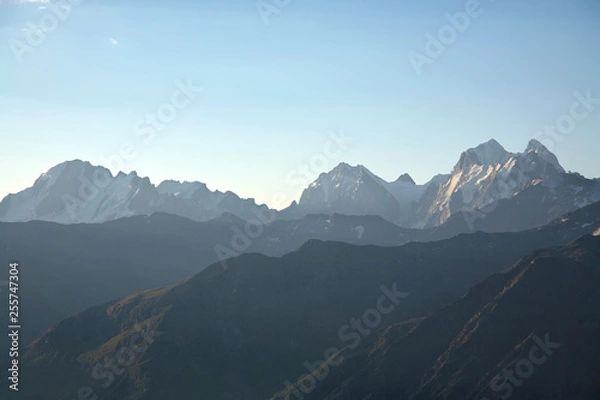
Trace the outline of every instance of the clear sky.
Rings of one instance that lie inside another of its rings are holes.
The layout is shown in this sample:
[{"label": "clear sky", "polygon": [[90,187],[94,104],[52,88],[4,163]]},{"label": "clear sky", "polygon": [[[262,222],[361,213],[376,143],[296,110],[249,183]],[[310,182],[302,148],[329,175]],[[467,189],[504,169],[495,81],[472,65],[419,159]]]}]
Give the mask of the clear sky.
[{"label": "clear sky", "polygon": [[[283,192],[297,198],[303,187],[288,177],[304,165],[311,180],[342,161],[363,165],[389,181],[408,171],[419,184],[439,173],[449,173],[462,151],[494,137],[510,151],[522,151],[545,125],[554,125],[562,118],[564,133],[542,140],[556,153],[564,167],[593,178],[600,175],[600,0],[481,0],[479,8],[464,1],[334,0],[264,0],[260,14],[255,0],[85,0],[57,17],[48,1],[0,1],[0,197],[30,186],[40,174],[62,161],[78,158],[112,168],[104,158],[118,154],[123,145],[136,154],[121,164],[125,173],[134,170],[158,184],[162,179],[200,180],[213,189],[227,190],[270,204],[275,193]],[[191,100],[180,94],[176,114],[150,141],[146,115],[168,110],[174,93],[185,83],[204,90],[189,92]],[[327,144],[331,132],[341,132],[353,139],[341,152]],[[446,14],[471,11],[468,22],[458,17],[455,29],[443,29],[450,23]],[[428,32],[436,39],[442,28],[444,50],[426,48]],[[597,99],[579,105],[575,92]],[[573,107],[577,117],[574,126],[568,126]],[[34,35],[40,25],[48,31],[41,36]],[[425,61],[415,68],[416,53]]]}]

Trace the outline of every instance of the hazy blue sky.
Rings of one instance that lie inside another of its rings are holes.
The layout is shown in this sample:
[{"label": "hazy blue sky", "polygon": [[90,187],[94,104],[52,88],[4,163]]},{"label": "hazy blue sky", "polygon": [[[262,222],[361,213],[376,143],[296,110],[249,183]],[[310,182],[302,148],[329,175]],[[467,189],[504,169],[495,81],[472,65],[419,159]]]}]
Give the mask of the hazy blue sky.
[{"label": "hazy blue sky", "polygon": [[[122,166],[126,172],[133,170],[157,183],[167,178],[204,181],[213,189],[227,190],[268,203],[277,191],[297,196],[302,188],[285,177],[323,152],[331,131],[342,131],[354,140],[322,168],[328,171],[341,161],[364,165],[388,181],[407,171],[420,184],[439,172],[449,172],[462,151],[494,137],[510,151],[522,151],[538,130],[577,109],[578,122],[557,140],[546,140],[566,168],[591,177],[600,177],[600,102],[574,106],[576,91],[600,99],[600,0],[483,0],[466,28],[448,39],[443,53],[430,58],[417,75],[408,52],[426,53],[427,32],[437,37],[441,27],[449,24],[445,13],[465,12],[466,1],[345,0],[341,1],[294,0],[264,21],[253,0],[166,1],[88,0],[74,6],[64,21],[55,17],[47,3],[30,0],[22,5],[0,0],[0,131],[2,135],[0,165],[0,197],[31,185],[42,172],[65,160],[77,158],[104,165],[103,157],[114,155],[125,142],[132,145],[137,155]],[[144,141],[138,121],[170,101],[179,81],[204,87],[149,144]],[[46,24],[45,38],[27,37],[28,20],[35,25]],[[322,172],[309,167],[312,179]]]}]

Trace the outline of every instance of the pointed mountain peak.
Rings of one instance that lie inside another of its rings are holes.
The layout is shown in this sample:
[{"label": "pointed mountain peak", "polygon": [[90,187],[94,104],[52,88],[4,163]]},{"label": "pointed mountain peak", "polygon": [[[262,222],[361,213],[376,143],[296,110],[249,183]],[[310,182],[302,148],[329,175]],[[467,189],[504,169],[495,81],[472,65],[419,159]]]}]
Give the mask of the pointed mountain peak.
[{"label": "pointed mountain peak", "polygon": [[400,175],[394,183],[407,183],[412,185],[416,185],[416,183],[408,173],[403,173],[405,174]]},{"label": "pointed mountain peak", "polygon": [[494,139],[490,139],[489,141],[485,142],[472,149],[470,149],[479,155],[488,156],[504,156],[510,154],[501,144]]},{"label": "pointed mountain peak", "polygon": [[337,166],[332,169],[332,173],[334,171],[340,171],[349,170],[353,168],[354,168],[347,163],[345,162],[340,162]]},{"label": "pointed mountain peak", "polygon": [[324,174],[332,179],[349,178],[355,179],[359,179],[362,175],[363,178],[365,175],[371,177],[376,178],[374,174],[368,170],[365,166],[362,165],[352,166],[344,162],[342,162],[339,164],[328,173]]},{"label": "pointed mountain peak", "polygon": [[531,139],[525,151],[525,154],[532,153],[536,154],[545,161],[550,164],[560,173],[564,173],[565,171],[563,167],[560,164],[557,157],[549,150],[542,143],[535,139]]},{"label": "pointed mountain peak", "polygon": [[334,168],[329,172],[348,173],[364,171],[368,171],[368,169],[362,165],[353,166],[348,164],[349,163],[341,162]]},{"label": "pointed mountain peak", "polygon": [[459,164],[461,168],[467,164],[492,165],[505,163],[512,155],[511,153],[504,149],[505,148],[494,139],[492,139],[487,142],[481,144],[474,148],[469,149],[462,154]]},{"label": "pointed mountain peak", "polygon": [[548,150],[542,143],[535,139],[531,139],[529,142],[525,152],[536,152],[541,150],[548,151]]}]

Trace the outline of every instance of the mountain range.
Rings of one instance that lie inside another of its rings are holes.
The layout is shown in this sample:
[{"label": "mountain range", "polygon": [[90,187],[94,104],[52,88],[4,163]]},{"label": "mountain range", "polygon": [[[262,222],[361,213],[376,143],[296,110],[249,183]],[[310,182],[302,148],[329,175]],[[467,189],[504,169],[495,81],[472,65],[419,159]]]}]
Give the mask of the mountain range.
[{"label": "mountain range", "polygon": [[[598,242],[591,234],[600,234],[600,202],[566,215],[544,227],[517,233],[473,233],[428,243],[413,242],[393,247],[359,246],[345,243],[311,240],[281,258],[252,253],[228,259],[228,269],[218,262],[175,285],[142,291],[85,310],[60,321],[28,347],[22,362],[30,380],[36,382],[19,394],[24,398],[71,398],[84,384],[106,399],[157,399],[187,396],[216,399],[288,398],[280,391],[298,387],[297,378],[318,373],[319,360],[342,352],[344,362],[331,371],[332,377],[303,395],[307,398],[366,399],[370,397],[349,397],[348,393],[377,393],[376,398],[424,398],[450,385],[454,399],[466,390],[483,390],[488,375],[519,357],[520,342],[531,343],[524,332],[543,338],[547,331],[574,347],[598,333],[592,310],[598,296]],[[159,247],[154,251],[165,259],[152,264],[151,240],[145,247],[137,236],[132,236],[132,249],[149,255],[139,261],[149,273],[163,266],[166,273],[177,270],[189,255],[170,253]],[[109,365],[139,330],[154,332],[153,341],[125,368]],[[370,329],[350,322],[376,306],[382,294],[392,299],[384,305],[395,309],[369,322]],[[555,317],[549,315],[559,301],[568,300],[559,310],[582,307],[574,316],[581,330],[568,332],[556,325],[570,320],[562,311]],[[144,225],[143,216],[95,226],[104,229],[116,224],[129,234]],[[126,278],[133,266],[101,264],[112,267],[107,274]],[[597,370],[593,355],[596,347],[591,347],[581,369]],[[470,361],[477,350],[491,353],[481,360],[485,373]],[[507,324],[506,320],[516,307],[526,324]],[[550,260],[560,254],[549,247],[566,245],[567,262]],[[86,285],[96,282],[99,289],[108,287],[99,277],[103,268],[98,268]],[[75,230],[87,225],[47,225],[73,231],[73,236],[83,235]],[[493,312],[499,313],[505,307],[509,307],[497,320],[489,316],[481,323],[476,319]],[[532,277],[525,274],[534,259],[541,263]],[[147,229],[145,235],[169,234],[170,229]],[[128,245],[115,248],[120,239],[117,235],[111,247],[120,255]],[[492,347],[498,331],[505,336],[500,347]],[[507,294],[518,278],[524,287]],[[538,304],[524,295],[538,296],[545,301]],[[580,381],[594,391],[587,374]],[[397,384],[397,377],[406,375],[405,386]],[[170,246],[182,239],[161,239]],[[61,297],[60,286],[49,298]],[[544,265],[555,266],[548,276]],[[369,382],[381,383],[376,392]],[[31,290],[26,297],[35,298],[36,290]],[[440,355],[457,361],[445,363]],[[485,350],[487,341],[494,351]],[[564,281],[566,289],[557,290]],[[580,242],[567,244],[583,236]],[[124,255],[124,263],[133,258]],[[396,353],[396,345],[405,352]]]},{"label": "mountain range", "polygon": [[281,256],[298,248],[310,239],[333,240],[359,244],[400,245],[412,240],[426,240],[438,237],[435,232],[406,230],[375,216],[360,217],[339,215],[328,216],[310,215],[298,221],[278,221],[266,226],[260,236],[247,237],[245,231],[248,223],[231,214],[224,214],[210,221],[199,222],[167,213],[155,213],[149,216],[134,216],[98,224],[63,224],[41,221],[21,223],[0,223],[0,260],[18,260],[23,267],[21,279],[29,283],[21,288],[23,309],[28,321],[27,328],[22,337],[23,344],[29,343],[58,321],[91,306],[122,297],[137,291],[176,283],[214,263],[245,253],[256,252],[272,256]]},{"label": "mountain range", "polygon": [[[345,399],[424,399],[504,400],[509,399],[595,399],[600,397],[600,386],[597,377],[600,372],[600,350],[596,338],[600,331],[600,314],[596,311],[600,300],[600,232],[595,236],[587,235],[565,246],[537,251],[523,258],[507,271],[495,274],[472,288],[464,296],[426,318],[414,319],[392,325],[365,340],[365,345],[355,349],[347,347],[331,357],[339,362],[314,366],[313,379],[319,383],[318,371],[328,369],[330,376],[310,393],[301,395],[306,399],[340,400]],[[298,387],[306,387],[300,380],[273,396],[271,400],[294,398]]]},{"label": "mountain range", "polygon": [[[22,278],[29,283],[22,288],[22,304],[28,315],[28,330],[22,334],[23,343],[29,343],[58,321],[91,306],[128,295],[133,292],[173,284],[218,262],[226,269],[231,259],[246,253],[257,253],[279,257],[297,249],[310,240],[334,241],[360,245],[398,246],[411,242],[432,242],[451,238],[470,231],[466,225],[445,224],[434,229],[420,230],[402,228],[376,216],[308,215],[300,220],[279,220],[263,227],[260,235],[250,237],[246,235],[247,222],[231,214],[224,214],[210,221],[200,222],[166,213],[155,213],[149,216],[134,216],[98,224],[62,224],[40,221],[21,223],[0,223],[0,260],[18,259],[23,266]],[[600,201],[566,215],[546,226],[528,231],[532,236],[545,238],[538,246],[562,244],[600,228]]]},{"label": "mountain range", "polygon": [[[287,400],[460,399],[477,400],[561,398],[593,400],[599,398],[600,347],[595,339],[600,332],[600,180],[565,171],[554,154],[534,139],[522,153],[510,153],[494,140],[464,151],[450,174],[440,174],[420,186],[405,172],[390,183],[363,167],[342,163],[321,175],[304,190],[298,202],[278,211],[228,192],[211,191],[204,183],[165,181],[155,185],[133,172],[112,174],[109,170],[78,160],[61,163],[40,176],[31,187],[3,199],[0,205],[0,258],[5,263],[19,260],[20,350],[21,398],[150,400],[190,396],[218,400]],[[10,362],[6,354],[0,358],[0,369],[7,370]],[[16,342],[6,335],[0,343],[6,349]],[[2,296],[0,306],[8,308],[7,296]]]},{"label": "mountain range", "polygon": [[39,220],[63,223],[89,223],[104,222],[136,215],[146,215],[156,212],[166,212],[199,221],[209,220],[227,212],[235,214],[244,219],[255,218],[268,210],[267,206],[259,206],[251,199],[242,199],[232,192],[210,191],[205,184],[198,182],[183,182],[165,181],[157,186],[153,185],[148,178],[139,177],[135,171],[128,174],[120,172],[115,176],[106,168],[93,166],[88,162],[75,160],[62,163],[52,168],[40,176],[31,187],[20,192],[6,196],[0,204],[0,220],[6,222],[21,222]]},{"label": "mountain range", "polygon": [[[462,224],[472,231],[515,231],[541,226],[564,214],[600,200],[600,181],[565,171],[554,154],[535,139],[530,141],[523,153],[510,153],[494,139],[463,152],[450,174],[439,174],[423,185],[417,185],[409,174],[403,173],[394,182],[387,182],[361,165],[351,166],[343,162],[329,172],[323,173],[303,191],[299,201],[280,211],[273,210],[250,199],[243,199],[231,192],[212,191],[202,182],[165,181],[156,186],[147,178],[139,177],[135,172],[113,176],[109,170],[76,160],[59,164],[40,176],[30,188],[7,196],[0,203],[0,222],[20,222],[39,220],[66,223],[87,223],[104,222],[130,216],[166,212],[199,221],[207,221],[227,212],[245,220],[298,220],[310,214],[376,215],[402,227],[418,229],[438,227],[455,218],[454,224]],[[506,213],[514,216],[507,220]]]}]

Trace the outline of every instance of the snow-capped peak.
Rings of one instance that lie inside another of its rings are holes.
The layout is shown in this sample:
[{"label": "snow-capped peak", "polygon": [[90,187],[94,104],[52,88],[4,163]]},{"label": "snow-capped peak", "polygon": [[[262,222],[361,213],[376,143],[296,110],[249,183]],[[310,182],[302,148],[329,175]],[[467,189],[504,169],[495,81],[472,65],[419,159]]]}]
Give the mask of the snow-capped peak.
[{"label": "snow-capped peak", "polygon": [[494,139],[464,152],[453,170],[451,177],[441,186],[435,199],[422,218],[429,219],[427,226],[434,226],[444,222],[454,213],[479,208],[483,208],[499,200],[509,198],[528,186],[544,180],[556,174],[564,172],[557,159],[548,149],[536,140],[530,141],[525,152],[521,153],[511,153],[505,149]]},{"label": "snow-capped peak", "polygon": [[162,183],[160,188],[155,187],[147,177],[139,177],[135,170],[127,174],[119,171],[114,177],[108,169],[79,160],[72,160],[54,166],[40,176],[32,186],[18,193],[6,196],[0,203],[0,221],[11,222],[42,220],[64,223],[89,223],[102,222],[133,215],[142,215],[154,212],[167,212],[199,220],[207,220],[215,217],[224,212],[230,212],[246,219],[252,218],[263,206],[258,206],[253,199],[241,199],[232,193],[211,192],[204,183],[166,181]]},{"label": "snow-capped peak", "polygon": [[344,162],[342,162],[333,169],[328,173],[326,175],[333,177],[345,176],[346,177],[358,177],[365,173],[372,176],[373,175],[367,168],[362,165],[352,166]]},{"label": "snow-capped peak", "polygon": [[469,164],[487,165],[504,164],[513,154],[504,149],[505,148],[494,139],[492,139],[487,142],[481,144],[474,148],[468,149],[461,157],[461,164],[464,165],[468,159]]},{"label": "snow-capped peak", "polygon": [[341,163],[332,170],[322,174],[304,190],[298,204],[300,208],[294,206],[295,212],[314,213],[322,213],[337,212],[342,214],[359,215],[378,215],[391,221],[398,223],[406,222],[411,216],[413,202],[418,201],[429,185],[417,185],[411,177],[406,173],[402,175],[394,182],[389,182],[376,175],[362,165],[352,166],[345,163]]},{"label": "snow-capped peak", "polygon": [[560,164],[557,157],[550,151],[541,143],[535,139],[531,139],[524,153],[534,153],[541,157],[545,161],[553,166],[558,172],[563,173],[565,172],[564,168]]},{"label": "snow-capped peak", "polygon": [[339,188],[343,186],[347,190],[351,187],[356,187],[364,183],[365,179],[370,180],[370,177],[376,180],[381,180],[372,173],[365,167],[361,165],[351,166],[348,164],[343,162],[339,164],[329,172],[321,174],[314,182],[310,184],[309,188],[314,188],[326,186],[326,191],[330,188]]},{"label": "snow-capped peak", "polygon": [[346,163],[341,163],[332,170],[322,174],[303,191],[299,202],[299,206],[304,214],[311,213],[326,213],[335,212],[352,215],[379,215],[390,220],[395,220],[399,212],[399,206],[398,202],[385,186],[387,182],[374,174],[362,165],[351,166]]}]

